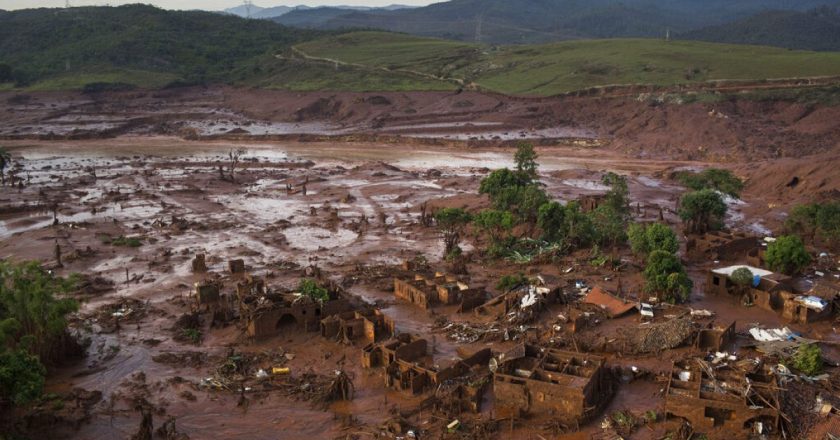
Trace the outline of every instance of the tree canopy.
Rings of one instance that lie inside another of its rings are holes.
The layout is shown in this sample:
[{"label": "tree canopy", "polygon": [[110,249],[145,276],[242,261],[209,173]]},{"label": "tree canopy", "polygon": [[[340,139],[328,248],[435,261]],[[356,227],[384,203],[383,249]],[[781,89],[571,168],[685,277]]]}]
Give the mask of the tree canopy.
[{"label": "tree canopy", "polygon": [[671,253],[662,250],[658,250],[651,253],[648,257],[647,264],[644,271],[644,275],[646,283],[645,288],[648,292],[660,295],[661,300],[673,303],[684,302],[689,298],[693,284],[678,257]]},{"label": "tree canopy", "polygon": [[675,254],[679,249],[679,243],[676,235],[672,229],[666,225],[661,223],[644,224],[634,223],[628,226],[627,233],[631,248],[635,254],[645,256],[654,251],[660,250]]},{"label": "tree canopy", "polygon": [[743,181],[734,175],[731,171],[722,169],[712,168],[708,168],[698,173],[690,172],[682,172],[677,175],[677,180],[685,186],[695,191],[700,191],[706,189],[714,190],[732,197],[739,198],[740,194],[744,187]]},{"label": "tree canopy", "polygon": [[57,297],[73,288],[76,283],[75,278],[66,279],[54,276],[42,269],[37,262],[14,263],[3,260],[0,264],[0,407],[6,398],[14,405],[21,405],[39,396],[43,387],[45,371],[43,364],[56,362],[65,351],[68,338],[66,316],[77,309],[78,305],[75,301]]},{"label": "tree canopy", "polygon": [[727,211],[727,207],[719,193],[714,190],[707,189],[685,193],[680,199],[679,214],[681,218],[686,224],[687,231],[691,233],[704,233],[713,230],[719,229],[723,224],[723,220]]},{"label": "tree canopy", "polygon": [[443,237],[444,243],[444,256],[448,257],[456,253],[460,253],[459,244],[464,227],[471,221],[471,215],[461,208],[443,208],[435,213],[434,217]]},{"label": "tree canopy", "polygon": [[765,256],[766,263],[771,270],[791,275],[801,272],[811,261],[811,257],[800,238],[795,236],[781,236],[769,244]]}]

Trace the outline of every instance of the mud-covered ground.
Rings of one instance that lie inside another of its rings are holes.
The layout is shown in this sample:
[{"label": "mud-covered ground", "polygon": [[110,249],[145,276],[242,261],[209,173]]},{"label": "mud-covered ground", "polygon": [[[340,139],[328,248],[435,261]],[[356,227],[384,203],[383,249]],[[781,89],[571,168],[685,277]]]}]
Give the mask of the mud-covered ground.
[{"label": "mud-covered ground", "polygon": [[780,100],[738,98],[737,89],[718,99],[703,100],[685,91],[632,91],[611,95],[523,98],[473,92],[371,93],[321,92],[302,93],[212,86],[161,90],[84,94],[72,92],[0,92],[0,139],[87,139],[137,135],[167,135],[190,139],[267,140],[380,140],[399,145],[407,141],[438,145],[479,146],[484,147],[530,139],[547,146],[575,144],[609,149],[636,158],[703,160],[725,163],[733,161],[745,162],[835,152],[840,146],[840,106]]},{"label": "mud-covered ground", "polygon": [[[435,363],[488,346],[502,351],[514,341],[460,343],[441,331],[442,322],[484,322],[471,314],[460,315],[446,308],[428,312],[393,299],[389,274],[400,262],[423,255],[433,269],[446,270],[438,232],[419,224],[420,205],[483,207],[489,202],[476,195],[480,179],[492,169],[511,165],[511,149],[496,148],[469,149],[418,144],[269,141],[186,141],[177,137],[124,137],[103,140],[7,141],[25,184],[20,190],[6,187],[0,196],[0,258],[54,260],[56,243],[60,248],[64,265],[59,274],[81,273],[92,281],[79,295],[83,307],[73,322],[73,330],[90,341],[86,358],[51,371],[47,392],[62,394],[77,388],[102,392],[102,398],[88,408],[89,419],[77,426],[54,420],[29,428],[49,436],[85,439],[130,437],[141,424],[136,399],[145,399],[154,406],[155,427],[174,417],[178,431],[196,439],[224,438],[275,439],[368,437],[382,431],[382,424],[400,414],[416,429],[438,435],[449,421],[421,407],[422,400],[386,389],[379,371],[361,369],[361,349],[320,338],[317,334],[280,330],[277,337],[253,342],[238,323],[212,328],[205,319],[198,342],[184,340],[174,328],[177,319],[190,310],[192,284],[207,275],[194,275],[190,269],[194,254],[207,254],[210,273],[225,274],[228,259],[243,258],[250,272],[266,278],[270,286],[294,287],[306,267],[316,266],[363,301],[375,304],[396,321],[398,331],[418,334],[433,342]],[[635,220],[657,220],[661,208],[666,221],[677,227],[679,221],[673,211],[682,189],[667,178],[673,170],[703,168],[708,163],[641,159],[593,147],[539,147],[541,178],[551,196],[566,201],[606,191],[599,181],[604,170],[628,175]],[[280,361],[296,378],[309,371],[326,376],[341,368],[353,378],[356,391],[353,401],[320,406],[302,400],[287,388],[240,393],[217,389],[206,382],[231,351],[262,354],[264,368]],[[611,366],[636,367],[651,375],[625,379],[605,413],[629,409],[636,413],[663,408],[662,383],[656,377],[689,352],[683,348],[654,356],[611,356]],[[616,288],[619,276],[625,293],[638,295],[642,278],[629,253],[621,274],[587,266],[585,254],[526,269],[531,274],[541,273]],[[728,227],[757,234],[771,234],[778,223],[769,213],[804,197],[763,192],[749,182],[744,200],[731,203]],[[741,333],[757,323],[774,327],[783,324],[778,315],[740,307],[736,300],[703,296],[704,272],[713,263],[700,261],[689,267],[696,284],[690,307],[714,311],[720,323],[735,320]],[[467,267],[471,285],[486,285],[491,293],[499,276],[524,270],[504,262],[488,264],[474,258]],[[557,433],[546,426],[549,420],[531,419],[496,428],[500,438],[550,438]],[[635,316],[602,322],[580,337],[610,338],[639,323]],[[826,324],[813,326],[790,326],[807,337],[837,342],[840,336]],[[232,181],[220,179],[218,166],[227,166],[227,153],[240,147],[246,151]],[[528,332],[534,338],[557,322],[564,309],[553,305]],[[631,438],[660,438],[678,425],[672,420],[638,430]],[[479,415],[465,415],[465,420],[490,420],[493,415],[493,391],[488,392]],[[601,430],[599,418],[584,427],[579,439]],[[117,237],[138,238],[140,247],[114,245]],[[306,194],[288,194],[286,184],[299,186],[308,181]],[[483,244],[470,235],[463,246],[467,253]],[[750,179],[757,179],[747,167],[737,171]],[[830,180],[818,185],[828,192],[834,183]],[[233,283],[227,283],[223,292],[233,294]],[[739,356],[755,354],[744,348]]]}]

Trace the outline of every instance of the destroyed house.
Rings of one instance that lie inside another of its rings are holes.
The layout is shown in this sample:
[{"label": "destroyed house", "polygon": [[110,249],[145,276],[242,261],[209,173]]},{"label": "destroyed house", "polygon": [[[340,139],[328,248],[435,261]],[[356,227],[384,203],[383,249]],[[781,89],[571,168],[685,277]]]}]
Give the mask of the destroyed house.
[{"label": "destroyed house", "polygon": [[770,375],[745,373],[734,370],[714,369],[698,359],[694,362],[683,364],[674,364],[666,390],[665,413],[686,419],[696,431],[702,433],[717,429],[730,433],[744,433],[746,429],[754,429],[756,423],[760,423],[763,431],[767,433],[776,428],[779,422],[779,411],[778,386],[774,377]]},{"label": "destroyed house", "polygon": [[686,244],[686,249],[689,254],[702,255],[711,260],[733,262],[746,260],[751,265],[758,267],[763,266],[763,259],[764,249],[762,245],[762,240],[758,237],[739,232],[714,231],[689,239]]},{"label": "destroyed house", "polygon": [[419,394],[430,390],[446,382],[469,373],[472,368],[487,364],[490,358],[490,349],[483,350],[466,359],[450,361],[442,365],[437,365],[428,354],[428,346],[426,340],[403,334],[391,340],[378,344],[373,344],[363,349],[363,367],[367,368],[384,367],[385,373],[385,385],[390,388],[412,394]]},{"label": "destroyed house", "polygon": [[[711,270],[708,276],[706,288],[707,293],[741,295],[743,302],[750,303],[769,311],[779,311],[785,320],[796,323],[809,323],[831,318],[836,310],[836,301],[840,288],[831,287],[833,283],[821,282],[813,289],[803,295],[794,291],[792,277],[749,266],[730,266]],[[745,288],[740,287],[733,283],[730,278],[733,272],[742,267],[746,267],[754,274],[755,279],[752,285]]]},{"label": "destroyed house", "polygon": [[[781,310],[785,298],[794,295],[790,277],[754,267],[742,265],[736,265],[714,269],[707,274],[706,293],[711,294],[720,294],[741,295],[745,301],[770,311]],[[738,268],[748,268],[755,278],[753,284],[743,289],[730,280],[732,275]]]},{"label": "destroyed house", "polygon": [[196,282],[194,286],[194,293],[196,304],[199,309],[204,309],[209,310],[217,308],[222,305],[223,299],[220,292],[221,286],[218,282],[212,281],[205,281],[203,282]]},{"label": "destroyed house", "polygon": [[579,205],[582,212],[586,213],[591,212],[597,209],[607,198],[607,194],[593,194],[591,195],[585,195],[580,197],[577,201]]},{"label": "destroyed house", "polygon": [[283,293],[269,292],[261,296],[247,296],[241,302],[241,307],[244,312],[240,317],[246,320],[247,332],[250,337],[259,338],[274,336],[288,329],[298,329],[306,331],[318,331],[322,320],[326,317],[351,310],[350,302],[339,293],[335,291],[330,291],[330,299],[325,301],[316,300],[297,293]]},{"label": "destroyed house", "polygon": [[484,297],[484,290],[480,288],[472,288],[454,276],[440,273],[436,273],[433,277],[428,277],[421,274],[416,274],[413,279],[406,280],[398,278],[394,278],[394,289],[395,297],[426,309],[430,308],[436,305],[448,305],[459,304],[463,307],[471,308],[483,301]]},{"label": "destroyed house", "polygon": [[394,321],[383,314],[378,309],[368,311],[352,311],[340,313],[323,319],[320,325],[322,337],[339,340],[348,343],[361,342],[366,345],[373,343],[384,338],[391,337],[394,333],[395,328]]},{"label": "destroyed house", "polygon": [[608,404],[614,393],[613,382],[602,357],[528,345],[521,345],[511,352],[505,354],[495,369],[493,381],[496,413],[502,418],[517,417],[528,414],[539,414],[552,416],[568,423],[582,423],[594,417]]},{"label": "destroyed house", "polygon": [[698,349],[718,352],[725,351],[734,343],[736,336],[736,323],[734,320],[730,325],[725,327],[716,325],[711,323],[706,327],[701,329],[698,333],[695,345]]},{"label": "destroyed house", "polygon": [[503,294],[495,297],[476,307],[474,312],[478,315],[485,315],[501,317],[515,311],[521,312],[525,309],[530,309],[535,312],[540,310],[543,304],[560,302],[562,295],[561,281],[548,276],[538,275],[532,282],[534,284],[524,284],[514,288]]}]

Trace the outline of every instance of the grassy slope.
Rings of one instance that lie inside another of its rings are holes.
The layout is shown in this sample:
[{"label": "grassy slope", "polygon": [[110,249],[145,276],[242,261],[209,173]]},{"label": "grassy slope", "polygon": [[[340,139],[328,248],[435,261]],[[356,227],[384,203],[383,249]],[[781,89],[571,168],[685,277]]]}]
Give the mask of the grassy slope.
[{"label": "grassy slope", "polygon": [[419,71],[470,80],[487,89],[503,93],[537,95],[549,95],[609,84],[647,84],[668,85],[720,79],[764,79],[840,75],[840,53],[796,51],[758,46],[745,46],[683,41],[669,42],[645,39],[586,40],[531,46],[506,46],[491,48],[463,43],[375,32],[360,32],[321,39],[301,44],[296,47],[311,56],[336,59],[346,62]]}]

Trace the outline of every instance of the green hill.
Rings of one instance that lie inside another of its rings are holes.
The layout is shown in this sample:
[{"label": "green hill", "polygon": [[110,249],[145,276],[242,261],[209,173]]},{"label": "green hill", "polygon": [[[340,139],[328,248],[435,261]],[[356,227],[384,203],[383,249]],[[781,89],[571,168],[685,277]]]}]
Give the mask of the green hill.
[{"label": "green hill", "polygon": [[119,7],[87,7],[64,9],[33,9],[0,13],[0,64],[10,66],[12,79],[20,85],[41,83],[46,88],[67,88],[99,81],[119,81],[146,86],[160,86],[171,81],[223,81],[244,62],[257,56],[281,50],[299,42],[326,35],[322,32],[288,28],[269,21],[252,20],[206,12],[175,12],[142,5],[131,5]]},{"label": "green hill", "polygon": [[302,10],[275,18],[278,23],[322,29],[374,28],[417,35],[493,44],[526,44],[578,39],[629,37],[662,37],[669,28],[673,33],[690,31],[722,24],[769,10],[802,11],[831,3],[837,4],[837,0],[588,0],[451,0],[409,10],[387,11],[342,11],[338,9]]},{"label": "green hill", "polygon": [[503,93],[546,96],[597,86],[619,84],[640,84],[671,85],[722,79],[747,80],[840,75],[840,53],[794,51],[770,47],[646,39],[583,40],[539,45],[490,47],[449,41],[376,32],[359,32],[328,37],[295,46],[307,55],[397,72],[413,72],[472,82],[485,89]]},{"label": "green hill", "polygon": [[770,11],[722,25],[714,26],[680,35],[680,38],[707,41],[743,44],[762,44],[787,48],[829,51],[840,51],[840,9],[823,7],[806,12],[792,11]]},{"label": "green hill", "polygon": [[133,5],[121,7],[93,7],[62,9],[39,9],[0,13],[0,88],[99,90],[135,86],[154,88],[174,83],[219,83],[294,90],[377,91],[453,90],[470,85],[501,93],[544,96],[612,84],[643,84],[670,85],[722,79],[760,80],[764,79],[840,75],[840,53],[795,51],[766,47],[652,39],[622,39],[576,40],[550,44],[493,46],[383,32],[348,32],[303,30],[285,27],[270,21],[245,19],[211,13],[167,11],[148,6]]}]

